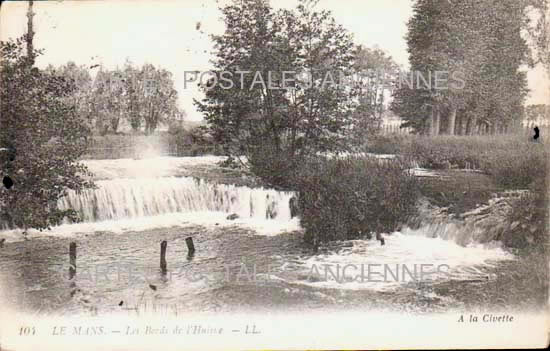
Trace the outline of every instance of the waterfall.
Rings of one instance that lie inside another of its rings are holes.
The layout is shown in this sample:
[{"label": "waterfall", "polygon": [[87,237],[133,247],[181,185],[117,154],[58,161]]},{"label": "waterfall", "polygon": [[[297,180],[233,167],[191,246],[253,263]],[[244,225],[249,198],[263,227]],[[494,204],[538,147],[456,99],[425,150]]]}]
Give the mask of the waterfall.
[{"label": "waterfall", "polygon": [[419,212],[417,216],[408,221],[407,225],[400,231],[404,234],[426,236],[432,238],[439,238],[456,242],[462,246],[479,243],[483,244],[501,240],[502,234],[509,228],[511,224],[508,219],[508,214],[512,207],[512,203],[526,191],[510,191],[493,196],[488,203],[458,216],[449,213],[447,208],[440,208],[432,206],[424,200],[419,204]]},{"label": "waterfall", "polygon": [[290,192],[282,192],[260,188],[254,189],[239,186],[216,184],[188,177],[164,177],[160,178],[131,178],[96,181],[97,188],[83,191],[79,193],[72,191],[65,197],[59,200],[58,205],[60,209],[72,209],[76,211],[84,222],[94,222],[151,216],[174,213],[207,211],[222,212],[229,214],[235,213],[242,218],[265,219],[273,219],[279,221],[287,221],[291,220],[289,201],[294,194]]}]

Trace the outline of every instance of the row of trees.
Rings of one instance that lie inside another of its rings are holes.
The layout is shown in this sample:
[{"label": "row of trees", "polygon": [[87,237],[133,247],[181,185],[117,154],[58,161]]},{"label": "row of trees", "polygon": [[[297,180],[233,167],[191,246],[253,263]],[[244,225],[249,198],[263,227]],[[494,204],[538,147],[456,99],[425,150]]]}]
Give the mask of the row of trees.
[{"label": "row of trees", "polygon": [[152,133],[161,123],[168,123],[173,120],[183,118],[183,112],[177,106],[177,92],[174,87],[172,75],[169,71],[147,64],[137,68],[130,62],[126,62],[124,67],[113,70],[106,70],[100,67],[94,78],[90,74],[89,68],[70,62],[58,68],[51,66],[46,67],[47,72],[59,75],[74,83],[76,89],[67,100],[76,107],[78,113],[92,127],[100,134],[117,133],[122,121],[126,121],[134,131],[144,130],[148,134]]},{"label": "row of trees", "polygon": [[[221,8],[226,27],[224,34],[212,37],[217,49],[214,72],[232,72],[233,89],[225,89],[218,84],[203,86],[205,98],[194,103],[204,115],[215,141],[223,145],[228,153],[234,155],[248,155],[250,160],[259,154],[283,155],[286,162],[313,152],[342,150],[350,147],[350,141],[364,142],[366,136],[378,130],[383,113],[389,104],[392,111],[407,121],[402,127],[412,127],[417,133],[463,135],[504,132],[519,125],[525,114],[524,104],[528,91],[525,68],[539,62],[549,65],[548,46],[547,0],[416,0],[413,6],[414,13],[408,24],[407,40],[412,77],[419,75],[428,80],[426,86],[405,84],[402,79],[411,75],[402,71],[383,51],[355,45],[352,36],[332,18],[330,12],[316,10],[317,0],[299,0],[296,10],[274,10],[267,0],[236,0]],[[285,71],[306,72],[313,81],[309,86],[297,77],[293,89],[271,89],[265,85],[255,83],[257,72],[279,86],[284,77],[280,73]],[[322,81],[330,71],[343,73],[338,79],[361,75],[352,86],[325,86]],[[439,84],[437,72],[447,72],[447,80],[456,80],[463,84]],[[248,71],[254,74],[238,75],[238,71]],[[383,80],[377,73],[384,72]]]},{"label": "row of trees", "polygon": [[[521,121],[525,99],[528,92],[526,74],[521,68],[525,65],[533,66],[535,62],[525,32],[533,34],[536,51],[541,61],[548,58],[548,44],[544,47],[546,37],[542,34],[548,5],[546,0],[416,0],[413,7],[414,13],[408,24],[407,44],[410,57],[411,71],[425,73],[440,71],[459,72],[464,80],[464,87],[441,89],[434,88],[433,75],[430,87],[412,89],[405,84],[395,91],[392,110],[407,121],[404,126],[410,126],[420,133],[436,135],[441,133],[467,135],[483,131],[495,133],[505,131]],[[533,24],[533,12],[539,12],[539,19]]]}]

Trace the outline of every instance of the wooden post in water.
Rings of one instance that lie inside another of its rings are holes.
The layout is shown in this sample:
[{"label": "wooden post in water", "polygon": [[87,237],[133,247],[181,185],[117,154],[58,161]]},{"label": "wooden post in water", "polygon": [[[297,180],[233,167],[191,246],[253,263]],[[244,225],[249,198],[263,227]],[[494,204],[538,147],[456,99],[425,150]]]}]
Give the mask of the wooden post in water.
[{"label": "wooden post in water", "polygon": [[188,249],[188,256],[193,256],[195,251],[195,249],[192,237],[188,237],[185,239]]},{"label": "wooden post in water", "polygon": [[161,271],[165,274],[167,270],[166,256],[167,242],[166,240],[165,240],[161,242],[160,265]]},{"label": "wooden post in water", "polygon": [[72,279],[76,273],[76,258],[77,254],[76,249],[77,251],[77,246],[75,242],[71,242],[69,248],[69,257],[70,261],[69,274],[69,279]]}]

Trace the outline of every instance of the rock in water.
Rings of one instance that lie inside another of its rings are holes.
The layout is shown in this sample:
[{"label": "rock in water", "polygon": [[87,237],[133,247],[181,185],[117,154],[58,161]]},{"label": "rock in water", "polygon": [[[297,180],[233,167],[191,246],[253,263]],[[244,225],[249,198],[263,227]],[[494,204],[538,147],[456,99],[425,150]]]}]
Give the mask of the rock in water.
[{"label": "rock in water", "polygon": [[229,220],[234,220],[240,217],[239,216],[239,215],[235,213],[232,214],[227,216],[226,219]]},{"label": "rock in water", "polygon": [[269,195],[266,195],[266,201],[268,205],[267,204],[266,215],[266,219],[272,219],[276,218],[277,214],[276,204],[275,201],[271,200]]},{"label": "rock in water", "polygon": [[292,196],[289,201],[289,205],[291,217],[292,218],[296,217],[298,214],[299,213],[298,202],[297,198],[294,196]]}]

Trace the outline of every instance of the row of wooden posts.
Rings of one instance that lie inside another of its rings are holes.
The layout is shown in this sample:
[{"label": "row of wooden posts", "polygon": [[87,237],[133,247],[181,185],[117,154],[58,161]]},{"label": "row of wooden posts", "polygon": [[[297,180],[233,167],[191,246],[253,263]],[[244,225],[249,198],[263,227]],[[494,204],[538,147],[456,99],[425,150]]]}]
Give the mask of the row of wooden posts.
[{"label": "row of wooden posts", "polygon": [[[77,245],[75,242],[71,242],[69,246],[69,259],[70,263],[69,268],[69,279],[72,279],[75,275],[77,266],[76,262],[77,258]],[[167,273],[167,263],[166,259],[167,241],[165,240],[161,242],[160,251],[160,268],[163,273]],[[185,240],[188,250],[188,258],[192,258],[195,252],[195,248],[192,237],[187,237]]]}]

